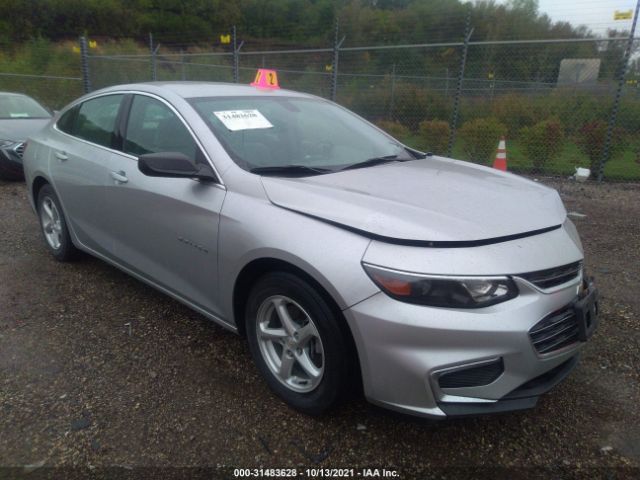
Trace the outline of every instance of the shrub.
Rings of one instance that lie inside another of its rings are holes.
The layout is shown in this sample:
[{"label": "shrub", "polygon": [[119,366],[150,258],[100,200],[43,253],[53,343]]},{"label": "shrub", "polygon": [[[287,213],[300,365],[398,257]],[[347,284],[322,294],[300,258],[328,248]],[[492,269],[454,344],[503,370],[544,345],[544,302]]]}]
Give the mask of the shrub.
[{"label": "shrub", "polygon": [[494,117],[488,117],[472,120],[464,123],[460,129],[460,138],[462,139],[464,152],[470,160],[483,163],[488,163],[495,152],[498,143],[501,136],[506,134],[507,128]]},{"label": "shrub", "polygon": [[548,97],[550,104],[551,115],[555,116],[562,120],[565,126],[565,132],[569,135],[577,134],[582,126],[589,123],[601,121],[605,122],[609,117],[611,109],[611,98],[608,96],[600,96],[585,92],[574,92],[568,89],[563,88],[559,88]]},{"label": "shrub", "polygon": [[388,109],[386,106],[389,100],[389,89],[385,88],[369,86],[362,82],[355,82],[351,85],[348,85],[338,91],[338,97],[339,103],[352,110],[372,122],[388,117]]},{"label": "shrub", "polygon": [[[399,119],[403,124],[408,126],[413,132],[417,129],[419,122],[426,118],[430,107],[429,100],[425,90],[414,85],[406,83],[397,82],[395,89],[394,101],[392,107],[390,104],[389,109],[393,118]],[[389,102],[391,101],[389,96]]]},{"label": "shrub", "polygon": [[537,121],[543,119],[546,115],[539,113],[533,98],[524,95],[508,94],[495,98],[491,108],[492,115],[499,121],[508,127],[506,134],[513,139],[522,128],[533,125]]},{"label": "shrub", "polygon": [[[583,124],[578,133],[577,138],[577,142],[580,148],[589,159],[592,175],[596,175],[603,154],[605,141],[608,127],[606,123],[598,120]],[[618,127],[613,129],[609,150],[609,159],[624,149],[624,131]]]},{"label": "shrub", "polygon": [[564,133],[562,125],[557,118],[553,117],[540,122],[530,127],[523,128],[520,133],[520,140],[525,153],[533,163],[534,171],[542,171],[547,163],[553,161],[558,155],[562,148],[564,140]]},{"label": "shrub", "polygon": [[410,134],[410,130],[399,122],[395,121],[384,120],[380,120],[376,122],[377,126],[395,138],[400,139],[405,139]]},{"label": "shrub", "polygon": [[419,144],[426,150],[438,155],[442,155],[446,153],[450,134],[450,130],[449,123],[441,120],[425,120],[419,124],[419,133],[420,137]]}]

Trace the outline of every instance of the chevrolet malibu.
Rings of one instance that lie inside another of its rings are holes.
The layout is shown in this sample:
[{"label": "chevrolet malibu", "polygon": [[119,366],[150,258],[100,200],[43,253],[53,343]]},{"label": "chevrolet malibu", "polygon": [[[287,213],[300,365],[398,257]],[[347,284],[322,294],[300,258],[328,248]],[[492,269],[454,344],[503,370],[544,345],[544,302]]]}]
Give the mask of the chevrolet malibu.
[{"label": "chevrolet malibu", "polygon": [[291,91],[225,84],[184,82],[135,84],[107,88],[82,97],[65,108],[44,130],[30,138],[24,157],[27,186],[48,250],[59,261],[69,261],[81,250],[104,260],[246,338],[254,361],[269,387],[288,404],[308,414],[322,413],[350,392],[362,390],[371,403],[432,419],[528,408],[570,372],[597,323],[597,291],[583,270],[583,252],[579,238],[556,191],[513,174],[412,150],[351,112],[327,100]]}]

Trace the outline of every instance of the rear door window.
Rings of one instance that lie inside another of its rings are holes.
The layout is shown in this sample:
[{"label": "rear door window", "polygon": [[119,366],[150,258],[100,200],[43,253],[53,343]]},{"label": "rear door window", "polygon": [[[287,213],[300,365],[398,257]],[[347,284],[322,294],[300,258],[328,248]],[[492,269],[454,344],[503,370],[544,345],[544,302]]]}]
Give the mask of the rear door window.
[{"label": "rear door window", "polygon": [[57,128],[61,131],[68,134],[73,134],[73,130],[75,121],[79,106],[75,106],[63,114],[58,120],[56,124]]},{"label": "rear door window", "polygon": [[73,135],[93,143],[103,146],[111,148],[114,142],[116,121],[123,95],[108,95],[88,100],[81,104],[74,122]]}]

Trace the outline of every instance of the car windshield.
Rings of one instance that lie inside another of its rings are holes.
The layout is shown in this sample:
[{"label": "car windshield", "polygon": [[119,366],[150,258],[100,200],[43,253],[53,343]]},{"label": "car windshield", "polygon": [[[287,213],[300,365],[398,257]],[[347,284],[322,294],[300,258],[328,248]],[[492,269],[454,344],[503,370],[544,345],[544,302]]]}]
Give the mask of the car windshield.
[{"label": "car windshield", "polygon": [[190,99],[192,104],[237,164],[244,169],[259,172],[277,172],[288,167],[302,175],[328,173],[373,159],[392,161],[413,159],[404,146],[372,126],[356,115],[336,105],[324,100],[292,97],[252,97],[211,97]]},{"label": "car windshield", "polygon": [[50,113],[38,103],[30,97],[19,95],[0,95],[0,119],[42,118],[50,118]]}]

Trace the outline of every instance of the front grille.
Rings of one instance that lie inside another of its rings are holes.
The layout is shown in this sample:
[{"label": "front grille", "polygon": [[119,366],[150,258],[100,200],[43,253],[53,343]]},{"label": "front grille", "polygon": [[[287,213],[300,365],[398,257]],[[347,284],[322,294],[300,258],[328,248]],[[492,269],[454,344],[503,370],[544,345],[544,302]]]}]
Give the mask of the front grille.
[{"label": "front grille", "polygon": [[517,276],[525,279],[542,289],[546,289],[566,283],[576,278],[580,273],[582,269],[582,262],[576,262],[570,264],[549,269],[526,273],[517,275]]},{"label": "front grille", "polygon": [[504,371],[504,366],[502,358],[493,362],[474,367],[467,368],[440,375],[438,379],[439,386],[442,388],[457,388],[483,386],[491,383],[497,379]]},{"label": "front grille", "polygon": [[565,347],[577,342],[579,334],[579,328],[576,315],[571,305],[546,317],[531,328],[529,334],[531,340],[537,352],[541,354],[549,353]]},{"label": "front grille", "polygon": [[16,153],[18,157],[22,158],[24,153],[25,147],[26,146],[24,142],[23,142],[14,148],[14,152]]}]

